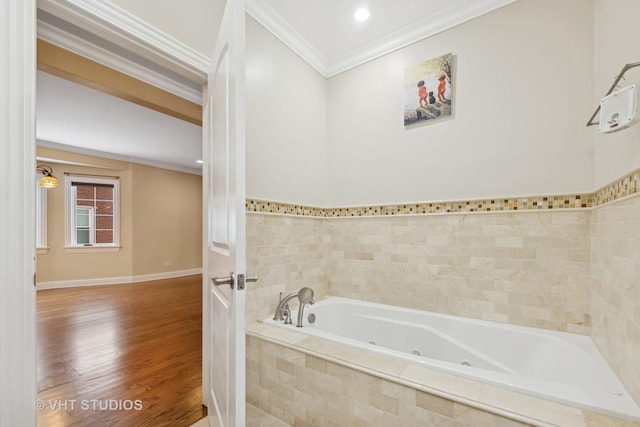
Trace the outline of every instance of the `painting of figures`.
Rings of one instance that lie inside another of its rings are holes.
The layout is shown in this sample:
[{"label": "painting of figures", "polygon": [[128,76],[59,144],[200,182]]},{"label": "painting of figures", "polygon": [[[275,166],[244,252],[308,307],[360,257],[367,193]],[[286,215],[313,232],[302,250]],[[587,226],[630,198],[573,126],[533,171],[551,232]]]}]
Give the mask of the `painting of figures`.
[{"label": "painting of figures", "polygon": [[450,53],[412,66],[405,69],[404,90],[404,125],[408,126],[433,122],[440,119],[452,117],[452,99],[453,79],[452,75],[453,61],[453,55]]}]

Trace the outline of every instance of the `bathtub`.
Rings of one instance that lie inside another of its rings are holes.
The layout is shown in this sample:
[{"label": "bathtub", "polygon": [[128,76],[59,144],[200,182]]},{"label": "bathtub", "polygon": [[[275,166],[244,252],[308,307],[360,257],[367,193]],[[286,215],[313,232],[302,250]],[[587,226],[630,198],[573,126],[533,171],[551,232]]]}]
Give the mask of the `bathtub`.
[{"label": "bathtub", "polygon": [[295,327],[296,311],[292,313],[293,325],[285,325],[268,318],[263,323],[351,345],[355,347],[396,357],[405,361],[562,403],[627,419],[640,420],[640,409],[608,365],[588,336],[471,319],[337,297],[329,297],[305,308],[303,328]]}]

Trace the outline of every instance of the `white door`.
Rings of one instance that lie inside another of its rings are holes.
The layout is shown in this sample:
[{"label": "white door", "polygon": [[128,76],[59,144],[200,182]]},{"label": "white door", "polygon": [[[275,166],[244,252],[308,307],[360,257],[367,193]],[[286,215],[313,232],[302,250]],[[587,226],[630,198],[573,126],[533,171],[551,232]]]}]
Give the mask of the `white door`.
[{"label": "white door", "polygon": [[243,0],[228,0],[217,39],[208,79],[208,87],[204,95],[204,154],[205,160],[203,176],[204,187],[205,261],[203,312],[203,398],[208,408],[210,425],[224,427],[245,427],[245,328],[244,321],[245,299],[244,284],[245,262],[245,169],[244,60],[245,20]]}]

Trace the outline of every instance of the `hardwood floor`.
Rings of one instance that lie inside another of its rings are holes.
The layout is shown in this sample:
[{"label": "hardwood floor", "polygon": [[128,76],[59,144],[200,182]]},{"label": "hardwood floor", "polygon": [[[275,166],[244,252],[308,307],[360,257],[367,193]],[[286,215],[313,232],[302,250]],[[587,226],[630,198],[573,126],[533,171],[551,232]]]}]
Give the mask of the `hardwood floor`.
[{"label": "hardwood floor", "polygon": [[44,406],[38,413],[38,426],[43,427],[74,426],[189,426],[207,414],[201,405],[202,363],[202,304],[201,275],[132,284],[45,290],[37,291],[37,329],[38,405]]}]

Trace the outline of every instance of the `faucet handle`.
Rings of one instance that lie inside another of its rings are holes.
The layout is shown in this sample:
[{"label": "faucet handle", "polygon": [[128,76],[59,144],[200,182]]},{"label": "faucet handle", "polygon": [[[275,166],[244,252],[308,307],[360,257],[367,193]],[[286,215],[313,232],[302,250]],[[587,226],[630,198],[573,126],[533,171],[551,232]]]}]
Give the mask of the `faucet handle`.
[{"label": "faucet handle", "polygon": [[292,324],[291,313],[290,309],[288,304],[283,308],[284,322],[285,325]]}]

